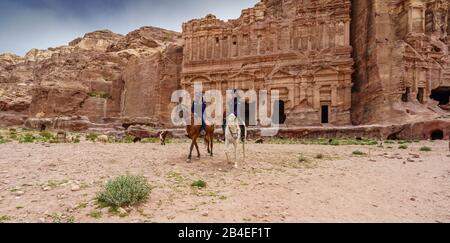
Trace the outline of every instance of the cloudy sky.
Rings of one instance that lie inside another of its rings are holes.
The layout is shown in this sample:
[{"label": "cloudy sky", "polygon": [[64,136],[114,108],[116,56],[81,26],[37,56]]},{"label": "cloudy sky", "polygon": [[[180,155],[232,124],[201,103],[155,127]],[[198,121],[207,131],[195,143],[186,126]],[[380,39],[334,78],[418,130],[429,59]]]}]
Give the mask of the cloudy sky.
[{"label": "cloudy sky", "polygon": [[187,20],[202,17],[209,13],[213,13],[218,17],[224,19],[238,18],[241,9],[251,7],[260,0],[0,0],[0,53],[12,53],[23,55],[32,48],[46,49],[63,45],[76,38],[82,36],[86,33],[101,29],[109,29],[117,33],[125,34],[142,26],[155,26],[177,31],[181,31],[181,24]]}]

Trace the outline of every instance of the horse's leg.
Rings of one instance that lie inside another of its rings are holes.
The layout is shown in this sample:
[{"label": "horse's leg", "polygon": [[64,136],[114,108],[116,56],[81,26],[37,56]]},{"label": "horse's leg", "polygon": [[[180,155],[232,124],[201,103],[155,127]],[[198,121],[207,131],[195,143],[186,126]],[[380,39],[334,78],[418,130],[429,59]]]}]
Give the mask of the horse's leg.
[{"label": "horse's leg", "polygon": [[187,163],[191,162],[192,157],[192,153],[194,146],[194,140],[192,140],[190,148],[190,151],[187,162],[189,162]]},{"label": "horse's leg", "polygon": [[238,168],[237,153],[237,144],[239,140],[238,140],[232,145],[234,145],[234,149],[235,161],[235,168]]},{"label": "horse's leg", "polygon": [[243,144],[243,161],[245,164],[246,156],[245,145],[246,143],[244,139]]},{"label": "horse's leg", "polygon": [[230,146],[229,141],[228,139],[225,139],[225,152],[227,159],[227,164],[230,164],[229,151],[229,144]]},{"label": "horse's leg", "polygon": [[213,157],[213,151],[214,137],[214,133],[213,133],[210,138],[210,150],[211,154],[210,152],[211,157]]},{"label": "horse's leg", "polygon": [[209,138],[207,133],[204,138],[205,146],[206,144],[208,154],[210,154],[211,153],[209,144],[210,144]]},{"label": "horse's leg", "polygon": [[195,147],[197,151],[197,157],[200,158],[201,157],[199,149],[197,142],[197,137],[194,141]]}]

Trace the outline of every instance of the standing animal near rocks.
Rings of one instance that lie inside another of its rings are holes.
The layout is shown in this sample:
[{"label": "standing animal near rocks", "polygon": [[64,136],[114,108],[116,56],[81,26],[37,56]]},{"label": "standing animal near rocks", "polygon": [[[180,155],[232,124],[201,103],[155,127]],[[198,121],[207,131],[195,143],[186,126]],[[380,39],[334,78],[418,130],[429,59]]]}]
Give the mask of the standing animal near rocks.
[{"label": "standing animal near rocks", "polygon": [[[235,163],[234,167],[238,169],[237,153],[238,145],[242,140],[243,148],[243,161],[245,162],[246,157],[245,150],[245,145],[247,138],[247,130],[244,122],[243,127],[240,123],[238,118],[233,114],[229,115],[226,121],[225,138],[226,154],[227,158],[227,162],[230,163],[229,154],[230,146],[232,145],[234,149],[234,159]],[[240,131],[242,126],[243,128],[244,131]]]},{"label": "standing animal near rocks", "polygon": [[[186,130],[188,138],[190,138],[192,142],[191,143],[189,155],[187,161],[189,163],[191,162],[193,149],[196,148],[198,158],[200,158],[200,153],[199,148],[197,142],[197,140],[201,135],[203,129],[205,131],[204,140],[208,153],[212,158],[213,154],[213,148],[214,138],[215,126],[214,124],[210,125],[209,125],[205,123],[204,125],[188,125],[186,126]],[[191,124],[195,124],[195,119],[193,111],[191,114]],[[187,106],[183,108],[186,110]]]},{"label": "standing animal near rocks", "polygon": [[168,135],[169,135],[169,131],[162,131],[159,135],[162,147],[163,146],[167,145],[166,144],[166,140]]}]

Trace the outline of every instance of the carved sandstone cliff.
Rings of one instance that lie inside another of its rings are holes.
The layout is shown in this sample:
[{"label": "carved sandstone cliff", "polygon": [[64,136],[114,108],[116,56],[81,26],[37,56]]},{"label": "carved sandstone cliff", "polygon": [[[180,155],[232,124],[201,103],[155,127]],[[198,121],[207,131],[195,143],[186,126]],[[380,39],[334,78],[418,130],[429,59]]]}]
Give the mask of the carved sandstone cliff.
[{"label": "carved sandstone cliff", "polygon": [[355,124],[390,123],[401,123],[435,119],[448,116],[448,107],[450,92],[450,60],[449,56],[450,38],[450,24],[449,3],[445,0],[395,0],[385,1],[359,0],[352,2],[353,6],[352,37],[356,72],[353,78],[354,85],[352,101],[352,119]]}]

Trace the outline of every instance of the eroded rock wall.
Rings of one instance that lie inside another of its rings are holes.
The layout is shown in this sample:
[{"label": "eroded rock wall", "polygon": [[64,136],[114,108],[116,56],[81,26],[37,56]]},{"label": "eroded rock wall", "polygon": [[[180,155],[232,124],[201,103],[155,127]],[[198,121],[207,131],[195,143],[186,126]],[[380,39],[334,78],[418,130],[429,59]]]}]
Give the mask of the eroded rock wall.
[{"label": "eroded rock wall", "polygon": [[[182,56],[179,54],[182,43],[179,33],[152,27],[143,27],[124,36],[105,30],[88,33],[84,37],[75,39],[66,46],[44,50],[33,49],[23,57],[7,54],[0,55],[0,125],[8,126],[15,125],[23,125],[27,118],[45,119],[50,118],[79,116],[93,123],[105,123],[112,122],[125,118],[147,118],[143,121],[153,120],[156,124],[167,120],[167,111],[160,107],[169,106],[170,99],[156,98],[147,102],[147,106],[139,108],[141,104],[145,103],[145,97],[142,92],[147,91],[146,95],[151,99],[155,97],[167,97],[167,93],[178,87]],[[126,93],[126,89],[134,85],[136,89]],[[149,71],[154,67],[154,74]],[[165,80],[162,88],[161,80]],[[165,93],[160,91],[165,88]]]},{"label": "eroded rock wall", "polygon": [[[359,0],[353,1],[352,12],[352,44],[354,51],[355,67],[356,71],[353,77],[354,86],[352,100],[352,119],[354,124],[395,123],[411,122],[448,117],[448,110],[446,110],[445,97],[450,95],[445,87],[450,87],[450,71],[448,21],[449,2],[440,0],[396,0],[384,1]],[[442,95],[432,95],[438,90],[443,88]]]}]

